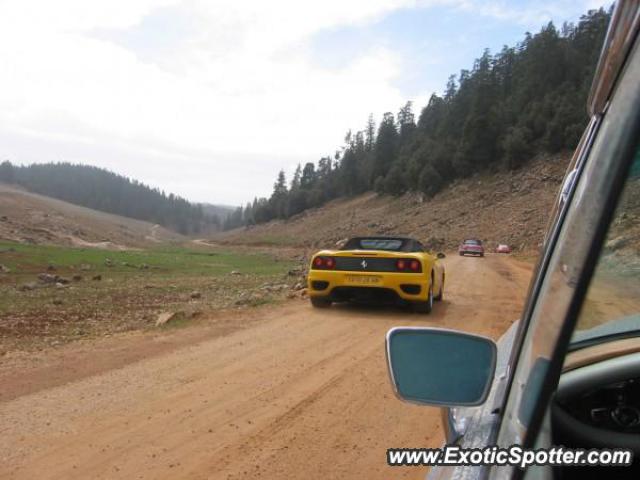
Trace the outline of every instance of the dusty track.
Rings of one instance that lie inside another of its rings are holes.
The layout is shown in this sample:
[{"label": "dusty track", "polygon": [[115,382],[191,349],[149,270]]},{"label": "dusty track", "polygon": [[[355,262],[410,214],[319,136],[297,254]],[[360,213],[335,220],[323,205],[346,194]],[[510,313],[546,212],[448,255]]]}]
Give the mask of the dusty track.
[{"label": "dusty track", "polygon": [[171,335],[137,335],[102,341],[90,346],[79,344],[34,360],[8,359],[0,369],[0,478],[43,479],[91,478],[294,478],[317,479],[348,478],[423,478],[423,468],[392,469],[385,464],[386,448],[436,446],[443,442],[438,410],[404,404],[394,398],[388,383],[383,350],[383,337],[388,328],[399,325],[430,325],[464,329],[497,338],[518,315],[530,273],[529,267],[507,257],[490,256],[485,258],[446,258],[447,282],[444,301],[427,317],[395,309],[372,309],[341,306],[325,311],[314,311],[306,301],[292,301],[281,307],[259,309],[225,318],[212,318],[209,324],[176,331]]}]

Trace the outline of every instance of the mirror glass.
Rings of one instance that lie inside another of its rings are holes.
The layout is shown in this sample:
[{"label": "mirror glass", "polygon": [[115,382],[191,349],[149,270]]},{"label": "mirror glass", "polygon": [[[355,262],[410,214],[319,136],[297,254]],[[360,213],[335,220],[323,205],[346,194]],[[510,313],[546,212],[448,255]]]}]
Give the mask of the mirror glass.
[{"label": "mirror glass", "polygon": [[420,328],[402,327],[391,329],[387,335],[387,354],[392,381],[397,394],[403,399],[411,402],[432,405],[463,406],[480,405],[485,401],[492,383],[495,369],[497,352],[495,343],[489,339],[465,333],[431,328]]}]

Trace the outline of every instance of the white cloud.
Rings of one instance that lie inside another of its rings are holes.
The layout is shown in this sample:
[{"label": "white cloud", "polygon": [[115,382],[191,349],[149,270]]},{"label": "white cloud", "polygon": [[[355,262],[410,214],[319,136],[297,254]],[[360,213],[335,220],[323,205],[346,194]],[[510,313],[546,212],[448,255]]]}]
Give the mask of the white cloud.
[{"label": "white cloud", "polygon": [[[234,198],[221,198],[211,191],[237,181],[232,163],[224,172],[218,169],[219,158],[251,157],[257,173],[262,165],[270,167],[260,177],[267,190],[276,172],[276,163],[315,160],[338,142],[347,128],[364,123],[369,110],[396,109],[403,99],[390,82],[398,72],[398,61],[389,50],[371,48],[346,69],[331,71],[314,66],[306,54],[304,40],[323,28],[369,21],[403,4],[389,0],[303,2],[295,1],[215,1],[156,2],[148,0],[31,2],[18,0],[0,3],[0,63],[5,73],[0,76],[0,129],[5,134],[28,135],[36,145],[39,140],[47,150],[65,142],[65,160],[102,164],[126,174],[143,173],[143,179],[156,178],[159,183],[168,183],[174,179],[157,177],[153,170],[164,171],[177,154],[185,163],[196,162],[201,172],[198,178],[212,176],[208,192],[190,188],[186,177],[180,193],[200,200],[239,201],[248,199],[253,192],[238,187]],[[152,62],[137,55],[135,46],[107,39],[137,28],[145,18],[162,8],[170,8],[196,19],[187,38]],[[128,162],[102,156],[126,148],[131,154]],[[131,157],[146,162],[147,173],[131,168]],[[5,152],[0,148],[0,154],[21,162],[21,152]],[[43,151],[41,161],[59,159],[55,152]],[[99,145],[91,159],[85,157],[91,144]]]},{"label": "white cloud", "polygon": [[518,3],[507,0],[482,0],[478,1],[468,0],[462,0],[458,6],[462,9],[488,17],[519,24],[536,31],[544,24],[550,21],[560,19],[564,20],[572,16],[575,11],[585,12],[591,9],[596,9],[607,5],[606,1],[600,0],[535,0],[530,2]]},{"label": "white cloud", "polygon": [[[293,0],[93,0],[0,0],[0,127],[0,156],[17,162],[63,160],[101,165],[196,199],[229,202],[247,201],[255,194],[267,195],[278,168],[317,159],[339,144],[346,130],[363,124],[369,112],[395,111],[406,100],[393,82],[407,63],[389,48],[372,45],[344,68],[328,69],[314,64],[307,50],[307,39],[325,29],[371,23],[398,9],[429,5],[474,9],[486,15],[502,16],[501,4],[463,0],[324,0],[320,2]],[[168,32],[181,18],[189,28]]]}]

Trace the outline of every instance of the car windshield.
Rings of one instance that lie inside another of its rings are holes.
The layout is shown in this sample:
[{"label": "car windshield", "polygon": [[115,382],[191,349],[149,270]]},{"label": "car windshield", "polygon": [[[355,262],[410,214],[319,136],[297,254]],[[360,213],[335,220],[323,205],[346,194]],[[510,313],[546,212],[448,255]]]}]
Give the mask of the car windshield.
[{"label": "car windshield", "polygon": [[467,245],[479,245],[482,243],[478,240],[465,240],[464,244]]},{"label": "car windshield", "polygon": [[[636,336],[640,331],[640,264],[640,197],[640,152],[639,150],[627,179],[622,196],[612,221],[593,277],[572,338],[572,349],[626,336]],[[565,274],[571,282],[577,273],[573,267],[569,258],[564,265]]]},{"label": "car windshield", "polygon": [[395,251],[402,251],[407,240],[394,238],[355,238],[348,241],[342,249],[345,250],[352,250],[356,249],[363,250],[372,250]]}]

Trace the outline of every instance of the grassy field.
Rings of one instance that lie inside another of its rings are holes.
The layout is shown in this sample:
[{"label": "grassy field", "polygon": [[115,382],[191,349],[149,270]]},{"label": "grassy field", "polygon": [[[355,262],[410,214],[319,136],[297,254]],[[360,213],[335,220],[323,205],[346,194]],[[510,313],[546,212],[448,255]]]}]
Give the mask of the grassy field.
[{"label": "grassy field", "polygon": [[91,248],[73,248],[56,246],[30,245],[0,242],[0,262],[12,270],[13,275],[27,275],[40,272],[49,265],[70,272],[80,269],[82,265],[88,265],[96,272],[106,271],[122,273],[146,267],[158,273],[204,275],[223,275],[235,270],[259,275],[280,274],[284,265],[265,255],[250,254],[199,248],[195,249],[174,247],[145,250],[109,251]]},{"label": "grassy field", "polygon": [[[287,275],[295,263],[265,255],[205,247],[162,247],[146,250],[117,251],[8,243],[0,243],[0,265],[4,265],[5,273],[0,273],[0,351],[42,347],[66,342],[78,338],[153,327],[160,312],[179,312],[181,326],[211,310],[257,305],[277,301],[285,297],[298,278]],[[60,282],[45,282],[38,278],[43,273],[59,277]]]}]

